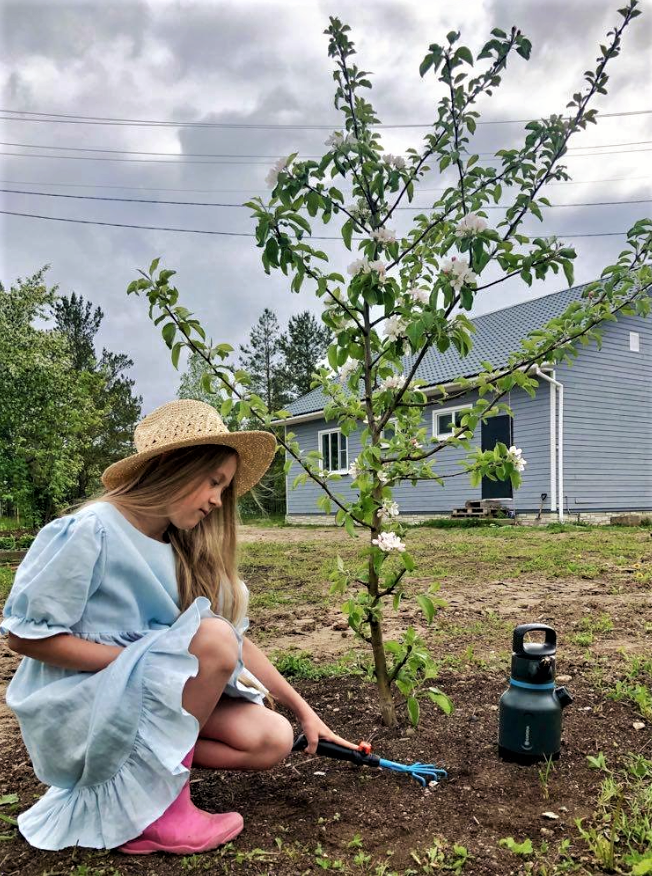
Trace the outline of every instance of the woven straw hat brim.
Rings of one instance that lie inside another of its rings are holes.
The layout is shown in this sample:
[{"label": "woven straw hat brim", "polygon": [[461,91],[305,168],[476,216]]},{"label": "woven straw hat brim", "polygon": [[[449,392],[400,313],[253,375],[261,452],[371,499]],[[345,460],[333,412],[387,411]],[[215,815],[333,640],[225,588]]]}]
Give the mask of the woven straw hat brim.
[{"label": "woven straw hat brim", "polygon": [[241,497],[259,482],[273,461],[276,448],[276,439],[271,433],[260,431],[249,431],[231,433],[220,432],[187,439],[180,439],[122,459],[108,467],[100,478],[107,489],[114,489],[135,475],[144,464],[151,459],[166,452],[184,447],[211,444],[232,446],[239,454],[237,474],[238,487],[236,496]]}]

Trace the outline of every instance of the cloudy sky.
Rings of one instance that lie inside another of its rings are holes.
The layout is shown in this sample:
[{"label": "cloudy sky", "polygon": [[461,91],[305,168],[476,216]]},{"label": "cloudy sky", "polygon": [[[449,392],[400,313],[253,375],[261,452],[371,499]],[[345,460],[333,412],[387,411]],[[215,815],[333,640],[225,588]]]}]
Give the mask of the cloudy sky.
[{"label": "cloudy sky", "polygon": [[[563,110],[618,17],[616,0],[545,0],[469,0],[465,3],[331,0],[240,0],[203,2],[23,0],[0,0],[3,42],[0,52],[2,188],[91,197],[210,202],[211,206],[147,204],[1,193],[2,210],[63,219],[253,234],[253,221],[239,203],[266,192],[264,179],[275,158],[298,150],[301,156],[323,155],[326,136],[342,124],[333,106],[334,85],[324,32],[331,14],[350,24],[360,67],[373,73],[371,99],[383,124],[397,126],[382,129],[384,149],[398,155],[411,146],[420,149],[426,126],[433,117],[439,89],[433,76],[421,80],[417,71],[430,43],[443,41],[448,30],[462,29],[462,41],[477,52],[493,27],[519,26],[534,44],[529,64],[515,56],[496,94],[479,105],[483,121],[474,140],[474,151],[490,153],[521,141],[523,123],[491,124],[536,117]],[[265,307],[272,308],[284,328],[291,315],[307,308],[318,314],[320,304],[309,287],[293,296],[283,275],[265,276],[253,238],[73,223],[0,214],[0,278],[6,286],[50,263],[49,282],[66,294],[75,291],[105,310],[98,343],[129,355],[136,363],[131,373],[144,400],[144,413],[174,397],[180,379],[142,300],[125,294],[126,285],[156,256],[175,270],[182,303],[196,313],[215,341],[228,341],[237,348]],[[644,0],[641,15],[625,33],[622,55],[610,65],[609,93],[594,104],[607,117],[576,137],[567,164],[575,182],[550,187],[547,195],[556,207],[545,213],[543,225],[527,224],[532,231],[565,235],[577,249],[576,280],[588,282],[621,251],[624,238],[610,235],[651,214],[652,82],[649,47],[652,43],[652,2]],[[477,314],[558,289],[562,281],[554,277],[529,289],[516,279],[492,289],[478,303]],[[331,255],[334,269],[342,270],[353,258],[337,240],[320,242]],[[443,181],[432,172],[413,203],[427,206]],[[102,124],[56,119],[56,115],[92,117]],[[584,203],[644,200],[649,202],[584,207]],[[409,229],[409,210],[394,224],[398,232]],[[334,222],[313,228],[315,234],[335,234]],[[164,125],[133,124],[135,120],[168,122]]]}]

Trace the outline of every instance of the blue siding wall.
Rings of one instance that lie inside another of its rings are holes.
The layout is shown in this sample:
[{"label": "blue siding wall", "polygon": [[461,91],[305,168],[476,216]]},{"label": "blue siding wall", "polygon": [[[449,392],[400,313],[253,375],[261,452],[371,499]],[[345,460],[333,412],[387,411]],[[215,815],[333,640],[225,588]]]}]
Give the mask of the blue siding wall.
[{"label": "blue siding wall", "polygon": [[[598,351],[594,345],[583,349],[573,365],[557,368],[557,377],[565,386],[564,466],[566,499],[570,513],[587,510],[652,510],[652,318],[626,317],[604,327],[602,349]],[[640,337],[640,352],[630,352],[630,331],[638,332]]]},{"label": "blue siding wall", "polygon": [[[544,382],[533,399],[521,390],[516,390],[506,399],[514,414],[514,441],[522,450],[527,463],[521,487],[515,496],[514,507],[521,511],[538,509],[542,491],[549,495],[543,508],[548,508],[550,501],[550,468],[549,385]],[[465,459],[466,451],[456,448],[443,449],[434,459],[434,470],[443,476],[458,475],[447,479],[443,487],[436,482],[421,481],[415,487],[407,480],[394,486],[394,498],[403,514],[449,513],[456,507],[463,507],[466,501],[481,499],[481,489],[471,487],[467,473],[457,474],[461,471],[460,460]],[[312,479],[292,490],[291,486],[297,474],[301,472],[300,466],[294,461],[287,478],[288,515],[322,514],[316,503],[323,491]],[[319,449],[318,431],[335,427],[335,421],[325,423],[324,418],[290,426],[302,450]],[[430,438],[433,434],[433,411],[443,412],[448,405],[430,405],[424,412],[422,423]],[[341,481],[332,481],[332,491],[342,493],[348,500],[355,495],[350,486],[351,478],[346,474]],[[349,465],[361,451],[361,429],[349,436]],[[480,433],[479,429],[471,444],[478,446]],[[459,407],[463,401],[450,402],[450,407]],[[476,396],[469,396],[469,403]]]},{"label": "blue siding wall", "polygon": [[[652,318],[628,317],[604,326],[602,347],[599,351],[594,344],[581,350],[572,366],[565,365],[557,367],[556,376],[564,385],[564,482],[565,506],[571,513],[595,511],[652,510]],[[527,464],[521,487],[514,496],[514,509],[522,512],[539,510],[541,493],[548,493],[542,508],[547,511],[551,506],[550,440],[550,384],[542,380],[534,399],[517,389],[507,400],[513,411],[514,444],[522,448]],[[404,514],[449,513],[467,500],[480,498],[480,489],[471,489],[467,475],[463,475],[446,480],[444,488],[434,482],[420,482],[415,488],[407,481],[394,487],[394,496]],[[288,514],[321,514],[316,502],[322,490],[312,480],[292,491],[292,481],[302,469],[294,462],[287,479]],[[318,449],[318,431],[336,426],[320,419],[290,426],[303,450]],[[442,475],[451,475],[461,470],[456,462],[464,456],[463,450],[449,449],[435,457],[435,470]],[[360,431],[349,436],[349,465],[360,452]],[[345,475],[340,482],[333,481],[333,490],[352,498],[349,476]],[[423,420],[428,436],[432,436],[432,409],[442,410],[446,407],[433,406],[425,410]],[[630,351],[630,334],[633,330],[640,335],[640,352]]]}]

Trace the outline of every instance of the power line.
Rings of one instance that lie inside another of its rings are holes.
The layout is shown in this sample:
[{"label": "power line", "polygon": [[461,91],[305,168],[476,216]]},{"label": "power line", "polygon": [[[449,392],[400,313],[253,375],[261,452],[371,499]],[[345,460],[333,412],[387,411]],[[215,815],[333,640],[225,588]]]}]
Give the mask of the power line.
[{"label": "power line", "polygon": [[[146,163],[153,164],[160,163],[180,165],[212,165],[219,164],[248,166],[259,165],[268,166],[268,161],[234,161],[229,159],[204,161],[192,159],[188,160],[148,159],[126,158],[93,157],[89,156],[45,155],[8,152],[0,152],[0,157],[7,156],[36,159],[91,161],[99,161],[125,163]],[[570,160],[578,158],[597,157],[608,155],[620,155],[652,151],[652,147],[640,149],[629,149],[617,151],[607,151],[588,154],[574,154],[561,157]],[[488,164],[502,162],[498,156],[493,158],[484,158],[482,162]]]},{"label": "power line", "polygon": [[[126,126],[189,127],[263,129],[302,129],[329,130],[338,129],[337,123],[326,124],[302,124],[215,122],[192,122],[119,118],[95,116],[87,116],[4,109],[0,109],[0,112],[16,115],[27,115],[31,118],[9,118],[3,120],[8,121],[106,125]],[[368,127],[393,129],[422,128],[432,127],[433,122],[428,123],[392,124],[377,123]],[[525,119],[510,119],[478,121],[477,125],[517,124],[530,122],[532,118]],[[625,112],[600,114],[600,118],[608,118],[650,114],[652,110],[638,110]],[[38,115],[47,118],[32,118]]]},{"label": "power line", "polygon": [[[229,232],[213,230],[180,228],[142,225],[57,217],[3,210],[0,210],[0,214],[37,219],[72,223],[149,230],[204,234],[223,236],[229,236],[255,238],[255,234],[240,232]],[[610,237],[615,236],[625,236],[628,232],[589,233],[564,233],[559,235],[549,232],[539,232],[538,237],[549,236],[557,236],[567,238]],[[311,236],[310,240],[342,240],[337,236]],[[357,241],[364,238],[352,238]]]},{"label": "power line", "polygon": [[[29,144],[0,141],[0,146],[5,146],[36,149],[47,149],[59,151],[90,152],[97,152],[109,154],[139,155],[152,156],[165,156],[183,158],[253,158],[273,160],[286,156],[277,155],[264,155],[260,154],[250,155],[238,153],[233,154],[225,153],[190,153],[158,152],[97,148],[62,146],[43,144]],[[643,141],[632,141],[617,143],[572,147],[566,151],[571,151],[645,145],[652,143],[652,139]],[[495,155],[495,152],[480,152],[474,153],[482,157]],[[323,155],[305,155],[304,158],[313,159],[321,159]]]},{"label": "power line", "polygon": [[[170,191],[184,193],[241,193],[245,192],[250,194],[263,193],[268,193],[269,190],[251,188],[247,189],[235,188],[221,189],[201,189],[129,186],[99,184],[91,183],[87,184],[63,182],[0,180],[0,184],[19,185],[32,185],[58,187],[76,187],[100,189],[114,189],[140,191]],[[652,179],[648,176],[641,176],[637,177],[613,178],[604,178],[600,180],[570,180],[546,184],[549,186],[591,184],[598,184],[606,182],[628,182]],[[418,191],[427,193],[444,192],[445,188],[425,188]]]},{"label": "power line", "polygon": [[[0,193],[13,193],[46,197],[115,202],[189,206],[197,206],[248,209],[244,204],[232,203],[183,201],[95,196],[89,196],[59,193],[39,192],[23,190],[6,189],[0,188]],[[588,207],[634,204],[652,203],[652,198],[644,198],[642,199],[594,202],[579,202],[567,204],[549,204],[548,207],[557,208]],[[398,210],[421,211],[431,209],[430,205],[413,206],[397,207]],[[504,210],[508,208],[498,205],[484,205],[482,209],[487,210]]]}]

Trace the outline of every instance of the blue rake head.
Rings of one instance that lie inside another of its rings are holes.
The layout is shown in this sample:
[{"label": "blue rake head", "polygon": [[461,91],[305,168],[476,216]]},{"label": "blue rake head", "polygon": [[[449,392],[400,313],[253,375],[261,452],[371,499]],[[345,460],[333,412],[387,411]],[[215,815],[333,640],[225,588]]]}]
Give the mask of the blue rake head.
[{"label": "blue rake head", "polygon": [[424,788],[432,781],[438,782],[448,778],[447,771],[432,764],[413,763],[409,765],[390,761],[380,758],[379,763],[379,767],[409,774],[419,782]]}]

